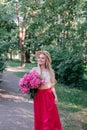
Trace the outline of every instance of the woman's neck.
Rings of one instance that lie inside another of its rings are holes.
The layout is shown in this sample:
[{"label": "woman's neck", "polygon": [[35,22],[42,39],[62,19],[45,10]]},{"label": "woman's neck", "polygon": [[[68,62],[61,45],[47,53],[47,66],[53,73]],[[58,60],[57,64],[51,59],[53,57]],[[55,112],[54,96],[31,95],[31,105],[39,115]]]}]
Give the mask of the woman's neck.
[{"label": "woman's neck", "polygon": [[45,70],[46,69],[45,66],[41,65],[42,66],[39,66],[41,70]]}]

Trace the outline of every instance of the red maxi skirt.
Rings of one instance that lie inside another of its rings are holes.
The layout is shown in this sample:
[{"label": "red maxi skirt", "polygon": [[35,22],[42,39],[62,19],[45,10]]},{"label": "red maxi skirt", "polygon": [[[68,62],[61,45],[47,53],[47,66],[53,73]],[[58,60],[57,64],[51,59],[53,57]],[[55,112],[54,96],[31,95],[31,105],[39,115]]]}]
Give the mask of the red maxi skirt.
[{"label": "red maxi skirt", "polygon": [[56,106],[53,93],[51,89],[52,88],[47,88],[49,89],[38,90],[34,98],[34,130],[62,130],[62,128],[59,115],[57,106]]}]

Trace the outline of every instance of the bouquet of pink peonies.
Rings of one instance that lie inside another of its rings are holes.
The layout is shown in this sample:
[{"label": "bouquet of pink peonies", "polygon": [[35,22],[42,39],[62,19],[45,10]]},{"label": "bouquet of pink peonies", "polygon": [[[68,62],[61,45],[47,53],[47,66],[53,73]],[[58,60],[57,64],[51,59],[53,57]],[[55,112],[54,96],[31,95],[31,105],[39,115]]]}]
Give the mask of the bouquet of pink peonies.
[{"label": "bouquet of pink peonies", "polygon": [[36,91],[37,93],[38,87],[39,87],[43,85],[44,85],[45,81],[42,79],[38,73],[37,71],[36,73],[35,69],[33,72],[32,70],[29,74],[25,74],[20,80],[19,83],[20,89],[23,94],[30,94],[30,97],[33,98],[34,98]]}]

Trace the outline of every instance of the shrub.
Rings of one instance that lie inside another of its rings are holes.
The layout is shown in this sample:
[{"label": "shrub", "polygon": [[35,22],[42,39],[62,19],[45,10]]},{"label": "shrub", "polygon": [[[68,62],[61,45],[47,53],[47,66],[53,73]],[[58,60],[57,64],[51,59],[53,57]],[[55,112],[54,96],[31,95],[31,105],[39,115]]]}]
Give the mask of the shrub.
[{"label": "shrub", "polygon": [[84,64],[83,57],[81,55],[77,54],[74,52],[70,52],[70,51],[66,49],[62,50],[58,48],[49,47],[48,49],[51,54],[52,58],[52,65],[55,71],[55,75],[58,82],[63,83],[67,85],[78,86],[81,81],[83,77],[84,71]]}]

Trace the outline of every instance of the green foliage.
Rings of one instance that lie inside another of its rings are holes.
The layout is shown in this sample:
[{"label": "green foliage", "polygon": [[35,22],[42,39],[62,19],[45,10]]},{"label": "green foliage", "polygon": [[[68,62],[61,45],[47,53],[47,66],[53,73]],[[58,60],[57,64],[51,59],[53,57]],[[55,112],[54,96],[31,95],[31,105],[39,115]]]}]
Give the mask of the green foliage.
[{"label": "green foliage", "polygon": [[22,63],[18,60],[11,60],[13,61],[9,60],[7,63],[8,66],[15,67],[19,67],[21,64]]},{"label": "green foliage", "polygon": [[[28,21],[29,27],[26,33],[30,36],[26,38],[25,46],[26,50],[28,48],[33,52],[40,49],[41,48],[45,45],[51,45],[49,44],[56,45],[57,45],[63,48],[75,49],[79,48],[79,51],[85,55],[86,53],[86,51],[82,52],[85,48],[85,34],[83,29],[81,28],[85,28],[84,22],[85,24],[85,18],[82,13],[83,12],[83,8],[85,1],[79,0],[72,0],[74,1],[69,0],[65,1],[66,0],[59,1],[61,0],[46,0],[43,5],[42,3],[42,7],[40,3],[39,2],[38,7],[36,3],[35,5],[36,9],[35,7],[32,11],[33,12],[35,10],[37,13],[34,15],[28,15],[27,19],[28,18],[30,17],[32,20],[32,22]],[[33,4],[32,7],[34,6]]]},{"label": "green foliage", "polygon": [[[43,49],[45,45],[46,47],[51,45],[55,46],[52,51],[53,63],[56,73],[56,77],[59,79],[57,80],[66,84],[71,84],[76,85],[80,80],[83,76],[84,68],[84,62],[86,65],[87,53],[86,55],[87,50],[86,39],[86,23],[87,19],[86,14],[86,0],[56,0],[47,0],[42,4],[41,5],[40,0],[34,1],[36,0],[19,0],[18,3],[18,8],[16,8],[17,1],[12,0],[8,2],[8,0],[5,1],[5,4],[0,4],[0,18],[1,16],[0,23],[0,34],[1,38],[0,43],[0,48],[1,53],[5,52],[9,47],[13,50],[14,49],[19,49],[18,42],[18,30],[16,30],[17,25],[15,25],[15,20],[17,23],[17,15],[19,12],[21,18],[20,25],[21,27],[26,28],[26,33],[24,46],[25,50],[31,52],[28,54],[32,55],[32,53],[34,54],[36,50]],[[56,49],[54,48],[58,48],[58,50]],[[84,60],[83,58],[84,55]]]},{"label": "green foliage", "polygon": [[16,21],[16,17],[15,19],[16,15],[15,6],[13,0],[8,2],[7,0],[3,1],[0,3],[0,52],[3,53],[4,51],[4,53],[6,52],[7,53],[9,48],[16,49],[18,46],[17,47],[18,43],[18,37],[17,39],[18,33],[17,35],[18,31],[16,29],[17,26],[15,22]]},{"label": "green foliage", "polygon": [[[87,124],[86,115],[87,102],[86,97],[87,99],[87,91],[79,90],[75,88],[70,88],[64,85],[58,84],[56,86],[56,90],[58,97],[59,101],[58,102],[59,111],[60,109],[61,111],[60,110],[61,118],[63,117],[63,129],[66,130],[80,130],[81,127],[84,130],[86,130],[87,126],[86,128]],[[79,126],[78,124],[79,122]]]},{"label": "green foliage", "polygon": [[77,87],[78,87],[81,82],[82,78],[83,80],[84,68],[84,62],[83,57],[78,53],[74,53],[72,50],[72,52],[66,49],[60,50],[60,49],[56,47],[57,48],[48,47],[48,49],[52,56],[52,62],[53,60],[52,64],[55,71],[55,73],[57,81],[65,84],[70,85]]},{"label": "green foliage", "polygon": [[[87,103],[86,99],[87,95],[87,91],[79,90],[75,88],[70,88],[67,86],[61,84],[57,84],[56,87],[56,91],[59,98],[61,102],[66,104],[67,105],[73,104],[71,105],[73,108],[73,109],[71,107],[70,111],[74,112],[75,112],[75,109],[77,111],[82,110],[82,109],[87,107]],[[69,110],[69,107],[68,109],[69,105],[66,109]],[[75,107],[76,104],[78,107]],[[74,109],[74,111],[72,110]]]},{"label": "green foliage", "polygon": [[15,74],[19,77],[23,77],[23,75],[27,72],[15,72]]}]

